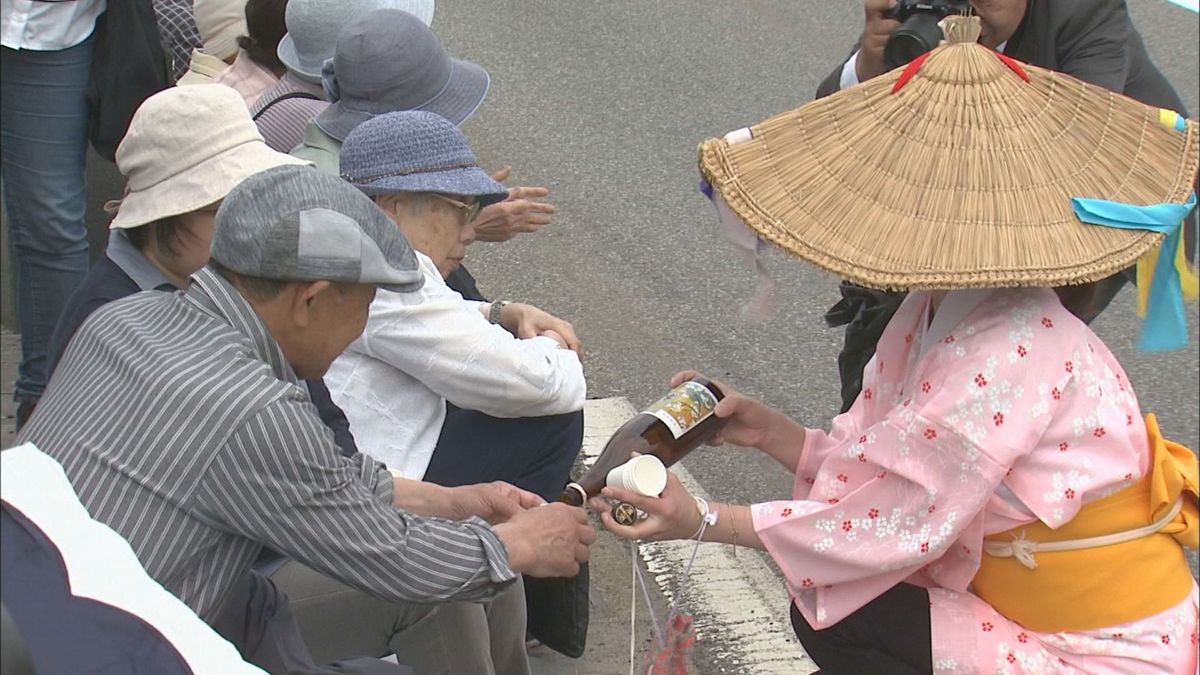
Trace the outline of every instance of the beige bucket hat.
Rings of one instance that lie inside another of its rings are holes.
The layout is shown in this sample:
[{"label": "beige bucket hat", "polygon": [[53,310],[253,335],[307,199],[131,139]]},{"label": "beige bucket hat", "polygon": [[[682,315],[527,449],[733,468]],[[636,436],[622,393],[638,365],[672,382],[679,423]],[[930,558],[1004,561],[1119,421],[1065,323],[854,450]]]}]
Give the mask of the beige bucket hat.
[{"label": "beige bucket hat", "polygon": [[975,287],[1054,286],[1095,281],[1127,267],[1163,239],[1163,233],[1084,224],[1073,211],[1072,198],[1096,199],[1135,205],[1184,204],[1192,190],[1200,157],[1197,123],[1058,73],[1018,63],[976,43],[979,27],[977,17],[952,17],[944,24],[948,41],[920,61],[727,136],[702,143],[698,156],[702,175],[738,218],[766,240],[830,272],[864,286],[886,289],[946,289]]},{"label": "beige bucket hat", "polygon": [[128,181],[124,199],[106,204],[106,210],[117,213],[110,226],[115,229],[139,227],[170,216],[191,212],[223,199],[235,185],[251,175],[272,167],[310,163],[269,149],[253,122],[240,94],[225,85],[208,84],[191,87],[169,88],[150,97],[135,112],[128,131],[118,147],[115,158],[118,168]]}]

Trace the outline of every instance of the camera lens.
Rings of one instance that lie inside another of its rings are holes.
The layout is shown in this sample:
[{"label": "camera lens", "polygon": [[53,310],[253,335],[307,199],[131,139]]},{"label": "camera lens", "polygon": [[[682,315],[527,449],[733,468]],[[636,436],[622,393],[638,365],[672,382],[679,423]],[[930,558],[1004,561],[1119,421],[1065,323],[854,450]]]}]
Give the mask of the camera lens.
[{"label": "camera lens", "polygon": [[885,46],[884,55],[888,67],[892,69],[905,65],[920,55],[936,47],[944,36],[938,23],[941,18],[934,12],[923,11],[915,13],[902,23],[889,38]]}]

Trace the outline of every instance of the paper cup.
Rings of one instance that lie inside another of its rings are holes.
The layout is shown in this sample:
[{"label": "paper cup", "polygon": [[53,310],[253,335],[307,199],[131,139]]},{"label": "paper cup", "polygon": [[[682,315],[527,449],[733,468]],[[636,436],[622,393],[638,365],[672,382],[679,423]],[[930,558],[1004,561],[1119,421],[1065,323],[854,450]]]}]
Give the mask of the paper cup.
[{"label": "paper cup", "polygon": [[608,486],[619,487],[632,491],[644,496],[658,497],[666,487],[667,479],[667,470],[660,460],[652,455],[643,455],[634,458],[622,465],[611,470],[607,476],[606,482]]}]

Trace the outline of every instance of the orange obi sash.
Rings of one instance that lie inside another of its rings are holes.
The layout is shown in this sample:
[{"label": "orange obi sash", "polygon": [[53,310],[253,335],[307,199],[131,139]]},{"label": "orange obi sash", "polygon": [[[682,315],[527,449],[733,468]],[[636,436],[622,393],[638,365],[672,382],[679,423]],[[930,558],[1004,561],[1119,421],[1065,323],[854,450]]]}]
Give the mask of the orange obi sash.
[{"label": "orange obi sash", "polygon": [[1084,505],[1073,519],[1056,530],[1039,521],[986,537],[980,568],[972,583],[974,592],[1006,617],[1036,632],[1074,632],[1118,625],[1157,614],[1185,600],[1194,583],[1182,547],[1197,548],[1200,537],[1197,458],[1187,447],[1162,439],[1154,415],[1146,415],[1146,425],[1152,453],[1151,469],[1142,480],[1105,498]]}]

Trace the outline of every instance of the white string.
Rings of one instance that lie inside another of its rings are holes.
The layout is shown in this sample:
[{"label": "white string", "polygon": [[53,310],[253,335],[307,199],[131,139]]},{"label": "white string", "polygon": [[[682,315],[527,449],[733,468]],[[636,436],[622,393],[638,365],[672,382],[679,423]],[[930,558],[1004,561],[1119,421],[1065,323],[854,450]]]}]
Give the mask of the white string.
[{"label": "white string", "polygon": [[636,589],[632,588],[634,584],[633,580],[640,577],[638,573],[638,545],[636,540],[630,542],[631,558],[631,609],[630,628],[629,671],[630,675],[635,675],[636,637],[636,608],[637,602]]},{"label": "white string", "polygon": [[[633,579],[636,579],[646,603],[659,649],[666,647],[666,638],[660,628],[649,591],[643,574],[638,564],[639,552],[639,542],[634,540],[630,542],[630,552],[632,573],[631,587],[635,586]],[[675,618],[679,603],[687,584],[708,524],[708,519],[702,519],[688,563],[678,583],[669,608],[665,628],[669,629],[670,622]],[[636,675],[636,598],[631,596],[630,641],[630,675]],[[631,589],[631,595],[636,596],[636,587]]]},{"label": "white string", "polygon": [[673,600],[668,612],[667,625],[675,618],[678,605],[684,591],[687,586],[691,571],[695,562],[702,539],[703,535],[706,530],[708,525],[707,520],[703,520],[700,528],[696,536],[696,540],[688,563],[676,589]]}]

